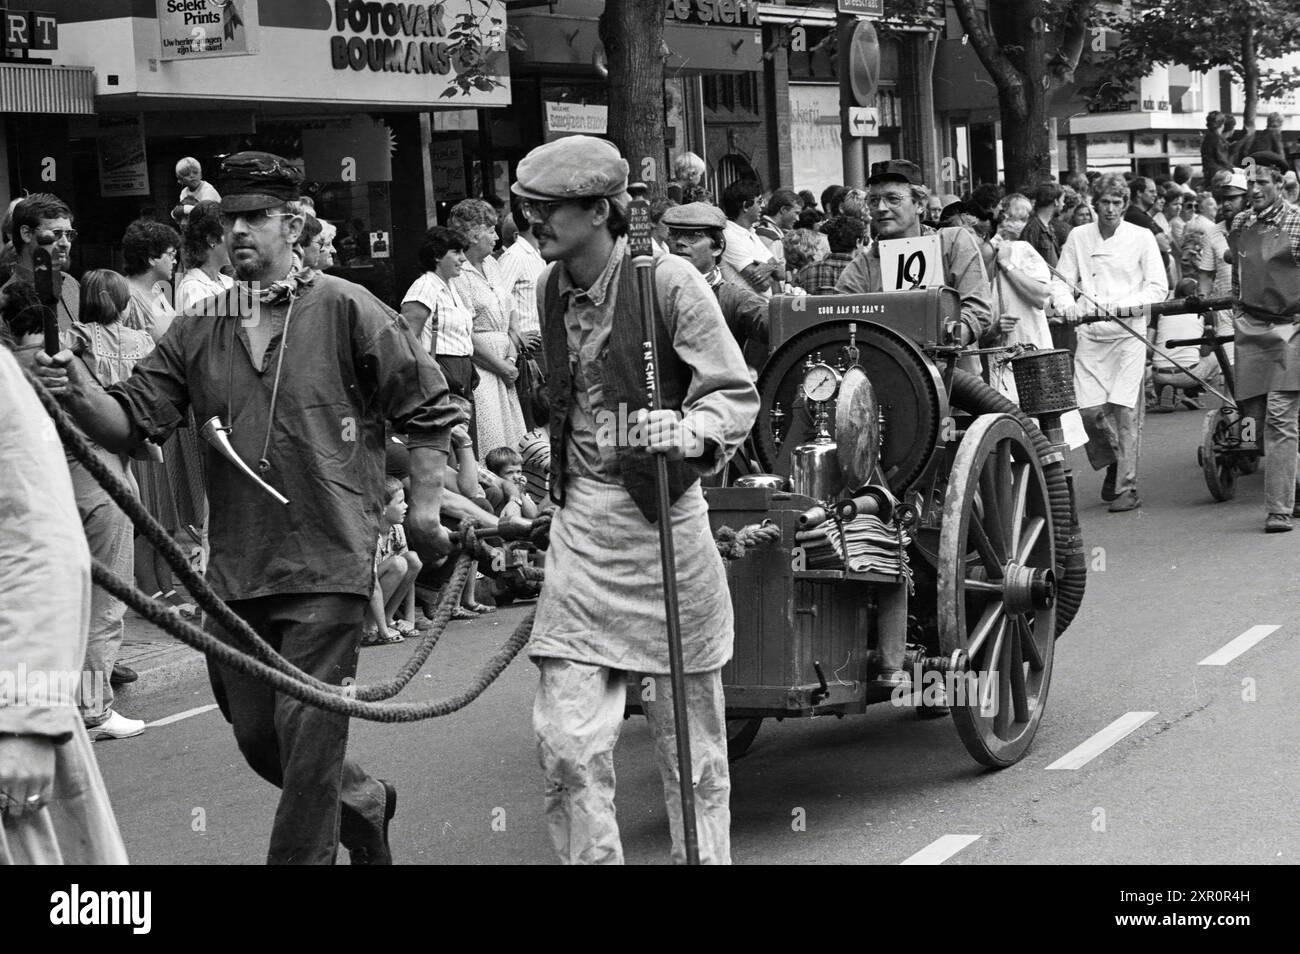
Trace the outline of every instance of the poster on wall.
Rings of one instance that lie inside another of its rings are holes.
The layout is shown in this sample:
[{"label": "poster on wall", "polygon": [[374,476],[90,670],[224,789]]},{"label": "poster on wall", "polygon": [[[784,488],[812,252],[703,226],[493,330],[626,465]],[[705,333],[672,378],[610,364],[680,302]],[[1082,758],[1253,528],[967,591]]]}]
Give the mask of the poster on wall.
[{"label": "poster on wall", "polygon": [[832,85],[793,84],[789,86],[790,108],[790,136],[793,170],[792,184],[794,189],[808,189],[818,196],[826,186],[843,182],[843,156],[841,144],[839,110],[839,87]]},{"label": "poster on wall", "polygon": [[257,52],[250,37],[256,20],[256,0],[157,0],[158,18],[161,37],[161,61],[243,55]]},{"label": "poster on wall", "polygon": [[113,115],[101,114],[98,118],[98,126],[96,135],[101,196],[107,198],[150,195],[143,114]]},{"label": "poster on wall", "polygon": [[434,139],[430,144],[430,156],[434,193],[438,201],[459,201],[468,197],[465,182],[465,172],[462,142],[458,137],[448,139]]}]

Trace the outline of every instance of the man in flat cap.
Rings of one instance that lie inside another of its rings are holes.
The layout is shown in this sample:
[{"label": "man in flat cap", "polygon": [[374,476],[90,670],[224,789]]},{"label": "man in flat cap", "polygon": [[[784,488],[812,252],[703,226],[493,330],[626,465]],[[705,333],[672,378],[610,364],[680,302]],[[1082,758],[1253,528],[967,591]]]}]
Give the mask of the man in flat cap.
[{"label": "man in flat cap", "polygon": [[[160,444],[193,411],[197,421],[220,418],[236,454],[289,500],[282,505],[210,446],[207,455],[211,550],[206,580],[221,598],[292,664],[327,683],[341,684],[355,675],[363,618],[373,586],[372,565],[383,500],[385,423],[408,436],[412,483],[407,527],[424,546],[445,553],[449,544],[438,515],[450,429],[463,419],[450,401],[444,376],[397,315],[359,285],[295,266],[294,250],[305,220],[292,204],[298,197],[301,174],[282,157],[247,151],[225,160],[221,207],[225,240],[239,281],[227,299],[207,299],[179,317],[129,379],[103,391],[66,352],[40,360],[42,377],[94,442],[120,453],[149,438]],[[355,865],[391,863],[386,829],[395,809],[395,790],[345,758],[349,719],[299,703],[250,677],[209,662],[214,693],[251,768],[282,791],[272,831],[268,863],[332,864],[341,840]]]},{"label": "man in flat cap", "polygon": [[[990,285],[978,244],[969,231],[953,227],[936,230],[921,223],[921,215],[929,196],[918,167],[907,159],[892,159],[873,164],[868,181],[868,210],[877,240],[888,240],[937,233],[940,239],[945,283],[961,295],[961,325],[959,333],[959,344],[974,344],[995,330],[990,308]],[[835,289],[841,293],[865,293],[882,291],[879,242],[858,253],[841,275]]]},{"label": "man in flat cap", "polygon": [[768,300],[746,286],[724,279],[720,265],[726,246],[725,232],[727,220],[721,209],[708,203],[697,202],[668,208],[662,216],[662,223],[668,228],[668,246],[671,252],[690,261],[713,290],[726,322],[741,348],[747,364],[752,368],[759,368],[766,357],[768,348]]},{"label": "man in flat cap", "polygon": [[1300,515],[1296,505],[1297,450],[1300,437],[1300,295],[1300,211],[1284,203],[1281,192],[1287,164],[1279,154],[1258,151],[1246,159],[1248,208],[1236,215],[1227,238],[1234,261],[1235,390],[1244,420],[1262,421],[1265,475],[1266,532],[1290,532],[1293,516]]},{"label": "man in flat cap", "polygon": [[[738,347],[703,276],[675,255],[656,259],[656,324],[660,342],[658,370],[665,411],[646,412],[641,316],[626,234],[628,164],[608,141],[572,135],[539,147],[520,161],[512,191],[519,196],[549,267],[537,279],[551,414],[551,495],[556,505],[546,575],[528,651],[541,672],[532,718],[546,784],[546,815],[554,847],[564,863],[620,863],[624,859],[614,809],[613,752],[623,720],[626,684],[637,692],[649,723],[664,785],[675,861],[684,861],[667,637],[656,520],[671,519],[676,550],[683,648],[701,861],[729,863],[729,782],[721,669],[732,653],[733,617],[726,577],[712,536],[699,476],[719,471],[749,433],[758,411],[758,398]],[[652,452],[669,455],[671,514],[658,514]]]}]

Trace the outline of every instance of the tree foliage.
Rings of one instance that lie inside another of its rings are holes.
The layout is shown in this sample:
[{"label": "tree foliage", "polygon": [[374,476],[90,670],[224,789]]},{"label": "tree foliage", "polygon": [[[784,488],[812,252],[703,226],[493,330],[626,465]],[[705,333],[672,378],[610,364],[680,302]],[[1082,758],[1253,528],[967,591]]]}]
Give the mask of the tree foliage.
[{"label": "tree foliage", "polygon": [[1127,7],[1099,14],[1098,25],[1117,32],[1120,39],[1111,59],[1110,82],[1099,91],[1098,101],[1127,96],[1138,79],[1150,73],[1154,66],[1175,63],[1200,72],[1226,67],[1245,88],[1245,126],[1253,129],[1259,100],[1276,98],[1300,86],[1300,70],[1261,69],[1261,62],[1300,51],[1300,5],[1293,0],[1133,0]]}]

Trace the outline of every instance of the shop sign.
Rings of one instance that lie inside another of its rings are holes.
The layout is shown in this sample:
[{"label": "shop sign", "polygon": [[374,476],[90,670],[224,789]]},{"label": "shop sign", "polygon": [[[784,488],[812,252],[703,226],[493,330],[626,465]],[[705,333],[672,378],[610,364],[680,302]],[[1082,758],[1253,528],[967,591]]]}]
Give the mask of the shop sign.
[{"label": "shop sign", "polygon": [[334,0],[330,52],[333,69],[380,73],[431,74],[446,77],[448,85],[440,91],[439,98],[472,99],[508,85],[502,80],[508,73],[508,54],[505,48],[505,8],[501,0],[447,0],[441,3],[382,3],[359,0]]},{"label": "shop sign", "polygon": [[607,121],[608,107],[604,105],[589,105],[573,103],[546,101],[545,106],[546,131],[548,140],[571,134],[604,135],[607,130]]},{"label": "shop sign", "polygon": [[161,61],[251,54],[256,51],[251,42],[248,19],[256,16],[256,0],[157,0],[158,19],[161,39]]},{"label": "shop sign", "polygon": [[884,17],[884,0],[838,0],[837,7],[838,11],[843,14],[877,17]]},{"label": "shop sign", "polygon": [[48,51],[58,49],[58,19],[56,15],[37,11],[9,10],[0,2],[0,17],[2,17],[3,35],[0,39],[3,55],[12,57],[32,51]]},{"label": "shop sign", "polygon": [[465,181],[464,159],[461,139],[457,138],[435,139],[430,143],[430,156],[434,193],[438,201],[458,201],[468,197]]},{"label": "shop sign", "polygon": [[666,19],[695,24],[716,25],[735,27],[761,27],[761,22],[757,0],[666,0]]},{"label": "shop sign", "polygon": [[101,196],[107,198],[150,195],[147,156],[143,114],[113,115],[101,114],[98,118],[98,127],[96,135]]}]

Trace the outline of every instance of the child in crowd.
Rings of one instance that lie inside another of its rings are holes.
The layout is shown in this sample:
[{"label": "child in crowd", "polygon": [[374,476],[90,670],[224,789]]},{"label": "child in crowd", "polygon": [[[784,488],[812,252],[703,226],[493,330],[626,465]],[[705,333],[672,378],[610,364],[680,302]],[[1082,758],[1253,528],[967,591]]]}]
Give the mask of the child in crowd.
[{"label": "child in crowd", "polygon": [[513,518],[534,519],[538,513],[537,505],[527,493],[527,480],[523,467],[523,457],[516,449],[502,446],[489,451],[485,459],[485,465],[490,472],[500,479],[503,496],[503,501],[498,510],[498,516],[504,519]]},{"label": "child in crowd", "polygon": [[[501,499],[497,516],[502,520],[517,519],[532,520],[538,516],[539,508],[529,494],[523,456],[515,449],[502,446],[489,451],[485,458],[486,469],[494,478]],[[516,541],[504,545],[499,564],[500,568],[493,585],[493,598],[500,605],[505,605],[515,600],[535,598],[539,593],[542,576],[541,555],[532,544],[525,541]]]},{"label": "child in crowd", "polygon": [[[385,480],[386,505],[381,518],[381,529],[374,562],[375,584],[370,603],[372,625],[364,629],[362,644],[367,646],[400,643],[404,638],[415,634],[415,580],[422,566],[419,556],[408,548],[402,524],[407,510],[404,486],[398,478],[389,476]],[[401,615],[393,624],[389,624],[400,607]]]}]

